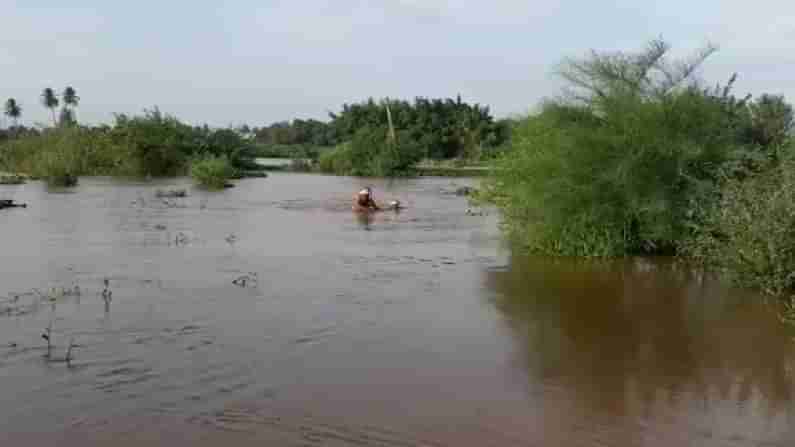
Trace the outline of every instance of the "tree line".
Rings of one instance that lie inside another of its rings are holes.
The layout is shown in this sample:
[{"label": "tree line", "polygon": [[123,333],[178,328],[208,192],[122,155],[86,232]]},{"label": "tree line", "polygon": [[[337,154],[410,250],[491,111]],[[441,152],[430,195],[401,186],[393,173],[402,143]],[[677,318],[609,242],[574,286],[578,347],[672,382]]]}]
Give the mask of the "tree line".
[{"label": "tree line", "polygon": [[331,147],[352,142],[358,133],[386,132],[390,124],[386,111],[389,107],[393,128],[420,150],[423,158],[438,159],[463,158],[476,158],[497,150],[509,140],[511,131],[511,122],[507,120],[495,120],[486,106],[467,103],[458,98],[432,99],[417,97],[413,101],[384,99],[376,101],[372,98],[358,103],[344,104],[339,112],[330,112],[328,122],[310,119],[278,122],[265,127],[248,129],[258,144],[271,147],[280,147],[280,152],[271,154],[284,156],[301,147]]}]

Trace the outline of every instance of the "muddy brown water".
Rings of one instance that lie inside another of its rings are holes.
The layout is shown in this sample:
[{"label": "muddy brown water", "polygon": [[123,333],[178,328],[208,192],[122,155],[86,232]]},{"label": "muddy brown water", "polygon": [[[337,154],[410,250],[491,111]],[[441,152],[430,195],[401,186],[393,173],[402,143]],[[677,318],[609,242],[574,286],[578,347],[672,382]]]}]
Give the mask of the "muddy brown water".
[{"label": "muddy brown water", "polygon": [[[638,260],[593,264],[516,256],[500,241],[497,215],[466,216],[467,199],[448,193],[469,180],[430,178],[390,182],[276,173],[265,179],[242,180],[235,189],[214,193],[190,190],[188,198],[156,199],[155,189],[190,187],[185,180],[141,183],[86,178],[72,192],[48,191],[39,183],[0,187],[0,197],[29,203],[29,209],[0,210],[0,445],[140,445],[145,442],[175,445],[413,446],[789,446],[795,443],[793,392],[795,335],[759,297],[727,288],[666,261]],[[399,198],[408,208],[400,214],[386,213],[365,220],[350,213],[351,195],[365,184],[373,185],[380,199]],[[46,360],[42,331],[52,323],[53,359]],[[71,339],[78,345],[70,365],[60,361]],[[108,279],[113,298],[107,305],[101,296],[104,279]],[[62,292],[80,287],[80,295]]]}]

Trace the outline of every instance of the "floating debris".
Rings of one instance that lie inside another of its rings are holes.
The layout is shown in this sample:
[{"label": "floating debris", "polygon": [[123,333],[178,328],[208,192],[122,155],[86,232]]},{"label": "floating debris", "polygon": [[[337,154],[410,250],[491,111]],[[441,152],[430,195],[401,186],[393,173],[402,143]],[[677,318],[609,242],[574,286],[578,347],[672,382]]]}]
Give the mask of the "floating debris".
[{"label": "floating debris", "polygon": [[182,198],[187,197],[187,190],[183,189],[167,190],[163,190],[157,189],[154,195],[159,198]]},{"label": "floating debris", "polygon": [[28,204],[21,203],[17,203],[12,200],[4,199],[0,199],[0,209],[9,208],[26,208]]},{"label": "floating debris", "polygon": [[465,214],[469,216],[485,216],[486,214],[485,212],[481,210],[479,211],[475,211],[470,208],[467,208]]},{"label": "floating debris", "polygon": [[246,275],[243,275],[233,280],[233,284],[243,288],[251,286],[252,287],[258,287],[258,276],[256,272],[250,272]]},{"label": "floating debris", "polygon": [[178,245],[184,245],[188,243],[189,242],[189,238],[185,233],[181,232],[179,232],[175,237],[175,244]]}]

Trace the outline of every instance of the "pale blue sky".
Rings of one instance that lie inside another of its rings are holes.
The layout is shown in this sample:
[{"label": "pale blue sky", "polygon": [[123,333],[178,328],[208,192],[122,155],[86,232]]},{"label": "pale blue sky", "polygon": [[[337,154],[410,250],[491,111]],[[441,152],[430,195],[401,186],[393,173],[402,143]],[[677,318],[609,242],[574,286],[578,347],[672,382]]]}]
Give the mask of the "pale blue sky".
[{"label": "pale blue sky", "polygon": [[722,48],[707,64],[701,76],[711,82],[723,82],[736,70],[739,74],[737,93],[780,93],[795,101],[795,1],[774,0],[740,1],[698,0],[639,1],[455,0],[234,0],[222,1],[142,0],[121,2],[112,0],[0,0],[0,99],[15,97],[24,107],[24,123],[46,122],[49,116],[37,100],[42,87],[74,86],[82,98],[79,119],[89,122],[111,121],[113,112],[135,113],[153,105],[193,123],[261,125],[293,117],[324,118],[327,110],[338,110],[341,104],[372,97],[454,96],[459,92],[466,100],[488,104],[498,116],[527,112],[541,97],[557,95],[560,86],[553,69],[563,57],[580,55],[591,49],[638,49],[646,40],[662,35],[684,54],[710,40]]}]

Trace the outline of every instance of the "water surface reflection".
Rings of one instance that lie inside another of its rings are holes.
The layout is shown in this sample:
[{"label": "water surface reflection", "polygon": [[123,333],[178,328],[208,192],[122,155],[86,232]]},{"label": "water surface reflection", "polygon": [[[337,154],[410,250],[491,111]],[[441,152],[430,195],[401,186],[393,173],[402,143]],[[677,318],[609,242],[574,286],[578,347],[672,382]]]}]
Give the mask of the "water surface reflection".
[{"label": "water surface reflection", "polygon": [[791,329],[779,324],[775,309],[760,303],[760,298],[730,291],[669,261],[627,260],[608,265],[514,257],[509,270],[486,273],[487,285],[497,292],[493,300],[516,341],[516,358],[527,371],[531,395],[541,401],[545,441],[552,445],[757,445],[765,442],[782,445],[795,438],[793,412],[793,343]]}]

